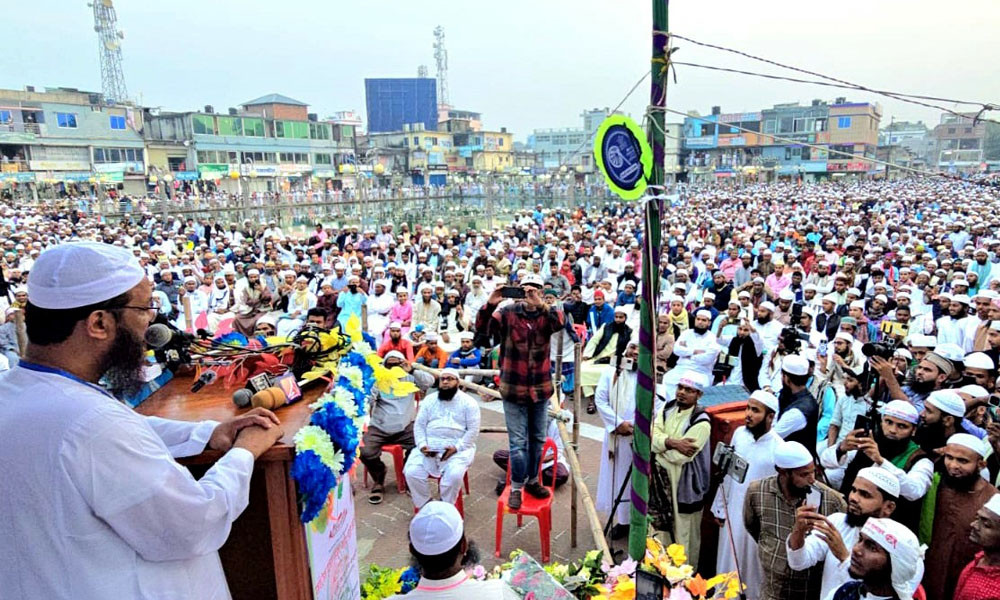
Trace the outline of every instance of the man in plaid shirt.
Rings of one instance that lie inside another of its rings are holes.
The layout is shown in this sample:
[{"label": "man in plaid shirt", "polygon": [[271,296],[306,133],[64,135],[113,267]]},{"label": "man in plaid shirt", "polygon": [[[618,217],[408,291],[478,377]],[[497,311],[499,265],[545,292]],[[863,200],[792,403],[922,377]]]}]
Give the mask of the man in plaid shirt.
[{"label": "man in plaid shirt", "polygon": [[747,530],[757,543],[762,570],[762,586],[754,600],[818,600],[821,588],[822,565],[801,571],[792,571],[787,562],[786,542],[794,526],[797,510],[808,503],[816,512],[825,516],[838,512],[846,512],[846,504],[839,492],[815,480],[815,463],[809,451],[799,442],[783,442],[774,449],[776,475],[754,481],[749,484],[744,505],[744,522]]},{"label": "man in plaid shirt", "polygon": [[522,489],[536,498],[547,498],[550,492],[538,482],[538,469],[548,424],[548,402],[554,391],[551,374],[550,353],[550,338],[564,327],[564,316],[558,305],[550,306],[544,302],[542,292],[543,283],[540,275],[528,274],[520,280],[525,299],[498,306],[503,299],[503,287],[495,290],[477,316],[475,328],[500,344],[499,359],[500,382],[499,389],[502,398],[509,440],[511,477],[510,509],[519,509],[522,501]]}]

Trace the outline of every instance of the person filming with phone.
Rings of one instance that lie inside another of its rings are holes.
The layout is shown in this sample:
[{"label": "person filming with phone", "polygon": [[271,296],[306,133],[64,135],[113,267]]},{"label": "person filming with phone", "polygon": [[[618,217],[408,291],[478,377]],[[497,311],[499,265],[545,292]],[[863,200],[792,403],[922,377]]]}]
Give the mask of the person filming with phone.
[{"label": "person filming with phone", "polygon": [[[548,401],[554,391],[551,374],[550,339],[564,327],[565,317],[558,303],[549,306],[543,299],[543,283],[540,275],[528,274],[520,281],[520,288],[508,286],[496,289],[476,317],[476,331],[486,331],[490,339],[499,344],[500,393],[502,398],[510,448],[511,488],[508,507],[517,510],[522,504],[522,490],[539,499],[549,497],[549,491],[536,479],[548,423]],[[512,301],[501,304],[506,297]]]}]

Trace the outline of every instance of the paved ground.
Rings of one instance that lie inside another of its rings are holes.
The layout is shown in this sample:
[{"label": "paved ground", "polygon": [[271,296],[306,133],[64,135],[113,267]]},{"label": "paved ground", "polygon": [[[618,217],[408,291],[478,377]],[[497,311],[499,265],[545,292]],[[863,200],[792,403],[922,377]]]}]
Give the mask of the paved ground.
[{"label": "paved ground", "polygon": [[[536,519],[525,519],[522,527],[518,530],[515,517],[507,516],[504,520],[501,560],[494,557],[496,510],[495,482],[505,474],[492,463],[491,456],[495,450],[508,447],[506,434],[482,433],[477,443],[477,457],[469,471],[470,493],[464,500],[466,533],[480,548],[483,565],[489,568],[504,561],[512,549],[521,548],[540,559],[540,544],[538,527]],[[387,566],[403,566],[409,563],[407,528],[413,513],[413,505],[408,495],[401,495],[396,491],[394,474],[389,455],[383,455],[389,467],[385,497],[381,505],[373,506],[367,502],[367,488],[361,486],[360,474],[355,494],[358,535],[359,562],[363,575],[371,563]],[[578,559],[595,547],[581,502],[579,506],[578,547],[570,548],[570,482],[556,491],[551,542],[552,560],[565,561]],[[596,498],[596,484],[599,468],[600,440],[600,422],[596,415],[588,415],[581,409],[581,435],[578,455],[585,480],[592,496]],[[482,426],[504,426],[504,419],[498,403],[482,404]]]}]

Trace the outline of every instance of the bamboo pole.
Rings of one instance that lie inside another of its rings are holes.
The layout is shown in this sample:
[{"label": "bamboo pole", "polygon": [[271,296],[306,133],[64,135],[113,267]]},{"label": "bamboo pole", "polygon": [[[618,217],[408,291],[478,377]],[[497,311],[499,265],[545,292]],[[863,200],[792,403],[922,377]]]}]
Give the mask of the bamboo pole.
[{"label": "bamboo pole", "polygon": [[186,327],[186,331],[189,333],[194,333],[195,329],[194,325],[195,317],[192,313],[191,298],[186,293],[182,298],[182,303],[185,317]]},{"label": "bamboo pole", "polygon": [[24,313],[22,309],[17,310],[12,312],[15,328],[15,333],[18,346],[19,355],[23,357],[25,355],[27,346],[27,337],[24,317]]},{"label": "bamboo pole", "polygon": [[[580,427],[578,410],[582,395],[582,390],[580,378],[580,370],[582,362],[582,343],[578,342],[574,346],[574,387],[572,401],[573,431],[572,438],[572,447],[574,452],[579,451],[579,439]],[[571,547],[575,548],[577,544],[578,514],[578,496],[575,484],[571,489]]]},{"label": "bamboo pole", "polygon": [[[485,396],[484,400],[490,401],[494,400],[498,400],[502,398],[499,392],[481,385],[466,381],[460,378],[459,380],[460,386]],[[414,363],[411,366],[415,369],[430,373],[436,377],[440,376],[441,370],[428,367],[421,364]]]}]

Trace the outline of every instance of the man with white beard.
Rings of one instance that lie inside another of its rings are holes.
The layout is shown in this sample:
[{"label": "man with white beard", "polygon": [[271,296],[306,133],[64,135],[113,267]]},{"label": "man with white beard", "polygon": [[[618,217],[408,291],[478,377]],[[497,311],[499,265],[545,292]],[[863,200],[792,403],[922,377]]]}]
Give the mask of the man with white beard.
[{"label": "man with white beard", "polygon": [[712,514],[721,526],[716,572],[721,573],[735,571],[738,563],[742,580],[749,600],[755,600],[761,583],[761,567],[756,543],[748,534],[743,523],[742,514],[747,487],[751,481],[775,475],[773,454],[774,448],[782,440],[772,429],[773,422],[779,407],[777,396],[762,390],[757,390],[749,398],[746,410],[745,423],[734,432],[731,443],[735,454],[747,461],[749,467],[742,483],[727,474],[717,492],[711,508]]},{"label": "man with white beard", "polygon": [[[632,461],[632,439],[637,375],[638,341],[634,337],[629,343],[620,363],[607,366],[600,377],[595,393],[595,405],[604,425],[605,433],[602,447],[596,506],[597,510],[606,517],[611,513],[614,501],[627,477]],[[622,495],[622,501],[615,512],[613,523],[612,538],[623,538],[628,530],[630,501],[627,493]]]}]

